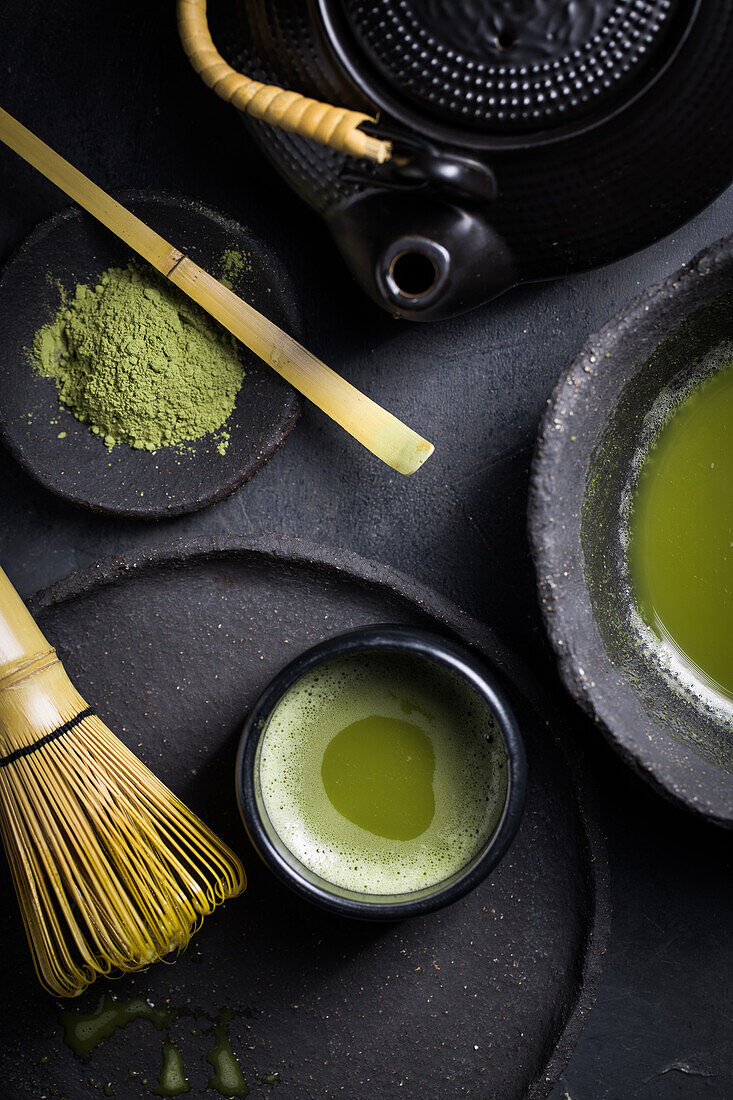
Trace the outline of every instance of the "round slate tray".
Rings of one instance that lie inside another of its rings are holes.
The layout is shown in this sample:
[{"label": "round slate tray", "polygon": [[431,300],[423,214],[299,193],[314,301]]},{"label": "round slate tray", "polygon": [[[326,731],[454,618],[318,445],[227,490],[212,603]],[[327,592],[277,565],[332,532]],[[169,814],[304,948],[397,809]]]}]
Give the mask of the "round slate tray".
[{"label": "round slate tray", "polygon": [[[194,1096],[207,1094],[212,1022],[225,1007],[233,1011],[229,1035],[253,1094],[268,1094],[263,1075],[279,1072],[281,1100],[347,1095],[352,1100],[489,1096],[494,1100],[546,1095],[567,1061],[592,1002],[607,932],[608,910],[605,851],[599,838],[590,779],[569,746],[560,747],[558,716],[489,630],[431,591],[384,567],[305,543],[266,536],[251,540],[201,541],[92,567],[43,592],[30,603],[39,623],[57,646],[75,683],[125,741],[181,796],[243,854],[249,877],[248,892],[208,919],[189,952],[171,967],[160,965],[116,983],[100,982],[70,1006],[89,1013],[109,988],[123,999],[138,993],[185,1011],[170,1032],[182,1052]],[[303,903],[275,880],[250,850],[238,816],[233,783],[234,756],[244,715],[271,676],[294,654],[334,633],[374,622],[401,622],[445,631],[478,648],[512,683],[531,767],[527,806],[519,836],[502,863],[476,891],[439,914],[384,926],[339,919]],[[7,1005],[0,1076],[12,1100],[62,1095],[68,1100],[87,1098],[109,1081],[117,1098],[149,1097],[156,1083],[164,1035],[142,1020],[106,1039],[84,1066],[64,1047],[55,1004],[35,981],[7,873],[3,869],[0,976]],[[517,685],[532,689],[535,711]]]},{"label": "round slate tray", "polygon": [[[111,266],[125,267],[137,255],[83,211],[73,206],[38,226],[5,266],[0,282],[0,435],[20,464],[47,489],[72,502],[98,512],[130,517],[151,518],[188,513],[225,498],[254,476],[283,443],[298,419],[301,397],[243,346],[240,354],[247,373],[226,429],[230,437],[226,451],[219,453],[217,435],[150,453],[122,445],[109,449],[59,404],[55,383],[36,374],[29,353],[37,329],[54,317],[62,300],[61,287],[70,295],[78,283],[94,283]],[[260,236],[197,204],[175,196],[127,192],[115,196],[128,208],[212,274],[222,277],[225,251],[232,248],[245,256],[244,270],[228,275],[233,289],[282,328],[297,335],[300,319],[285,267]]]}]

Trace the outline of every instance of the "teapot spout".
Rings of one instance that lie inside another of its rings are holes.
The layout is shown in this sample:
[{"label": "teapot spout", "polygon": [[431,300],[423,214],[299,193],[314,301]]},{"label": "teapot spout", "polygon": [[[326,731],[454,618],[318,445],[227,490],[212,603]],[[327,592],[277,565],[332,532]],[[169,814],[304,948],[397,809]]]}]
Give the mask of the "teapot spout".
[{"label": "teapot spout", "polygon": [[471,309],[503,293],[518,281],[519,275],[508,245],[492,226],[488,217],[490,209],[465,207],[429,195],[423,196],[370,189],[357,194],[328,211],[328,226],[354,276],[377,304],[395,316],[418,321],[439,320]]}]

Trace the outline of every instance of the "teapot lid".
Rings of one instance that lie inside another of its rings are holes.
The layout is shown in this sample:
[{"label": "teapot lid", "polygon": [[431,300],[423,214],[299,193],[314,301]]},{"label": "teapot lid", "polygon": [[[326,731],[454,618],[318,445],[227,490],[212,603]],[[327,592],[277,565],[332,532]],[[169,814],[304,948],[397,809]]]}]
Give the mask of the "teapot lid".
[{"label": "teapot lid", "polygon": [[685,0],[499,0],[319,0],[330,43],[353,82],[369,100],[403,122],[434,137],[456,140],[458,128],[464,143],[480,147],[486,137],[523,143],[541,134],[549,140],[596,124],[641,94],[659,77],[681,44],[698,5]]}]

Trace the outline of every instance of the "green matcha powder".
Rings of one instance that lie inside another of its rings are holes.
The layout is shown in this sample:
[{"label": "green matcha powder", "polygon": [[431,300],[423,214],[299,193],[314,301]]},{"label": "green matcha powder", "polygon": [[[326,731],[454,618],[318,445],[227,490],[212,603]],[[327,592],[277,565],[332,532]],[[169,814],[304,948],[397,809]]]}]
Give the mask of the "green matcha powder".
[{"label": "green matcha powder", "polygon": [[147,451],[195,440],[211,433],[220,432],[218,448],[223,453],[229,437],[222,429],[232,411],[244,374],[234,338],[171,285],[130,265],[127,269],[110,268],[95,286],[78,285],[73,300],[60,309],[53,321],[37,332],[31,352],[38,371],[55,379],[60,401],[110,447],[122,442]]}]

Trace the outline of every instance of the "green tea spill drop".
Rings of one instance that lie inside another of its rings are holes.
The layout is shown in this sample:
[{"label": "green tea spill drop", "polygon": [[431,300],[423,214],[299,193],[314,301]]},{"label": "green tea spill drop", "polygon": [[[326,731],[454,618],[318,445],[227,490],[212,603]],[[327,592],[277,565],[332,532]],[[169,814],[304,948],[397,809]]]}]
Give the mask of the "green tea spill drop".
[{"label": "green tea spill drop", "polygon": [[113,994],[104,994],[94,1012],[86,1013],[70,1010],[61,1011],[59,1018],[64,1030],[64,1040],[76,1055],[86,1060],[97,1046],[117,1030],[133,1021],[141,1019],[149,1021],[159,1030],[167,1028],[175,1019],[176,1011],[156,1006],[141,996],[120,1002]]},{"label": "green tea spill drop", "polygon": [[215,1035],[216,1043],[212,1050],[206,1055],[207,1060],[214,1070],[214,1074],[209,1078],[208,1087],[217,1091],[224,1097],[247,1097],[249,1091],[236,1056],[232,1048],[228,1034],[228,1026],[231,1019],[231,1013],[224,1012],[215,1028]]},{"label": "green tea spill drop", "polygon": [[184,1071],[182,1052],[171,1042],[166,1042],[163,1047],[163,1064],[160,1072],[157,1086],[153,1091],[154,1095],[165,1097],[175,1097],[188,1092],[190,1088],[189,1082]]},{"label": "green tea spill drop", "polygon": [[[60,309],[53,321],[37,332],[31,350],[37,370],[55,380],[61,402],[110,448],[120,442],[146,451],[196,440],[222,429],[233,409],[244,375],[235,339],[172,285],[154,273],[132,267],[109,269],[95,286],[78,285],[73,298]],[[226,448],[227,437],[219,439],[220,448]]]},{"label": "green tea spill drop", "polygon": [[677,407],[662,428],[645,461],[637,487],[631,522],[630,567],[640,613],[675,661],[699,683],[730,699],[733,693],[733,362],[706,380]]}]

